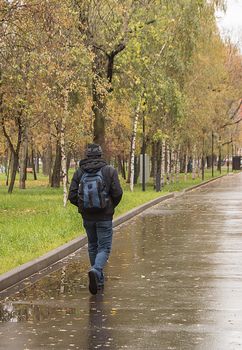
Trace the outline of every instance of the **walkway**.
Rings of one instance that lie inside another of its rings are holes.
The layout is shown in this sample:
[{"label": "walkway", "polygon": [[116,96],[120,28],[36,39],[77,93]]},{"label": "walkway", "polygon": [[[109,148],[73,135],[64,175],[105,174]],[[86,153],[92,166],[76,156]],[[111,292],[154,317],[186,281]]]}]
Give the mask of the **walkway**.
[{"label": "walkway", "polygon": [[242,174],[221,179],[201,189],[165,202],[154,207],[116,229],[112,255],[106,269],[107,280],[104,293],[93,297],[88,293],[86,272],[88,268],[86,249],[73,256],[57,270],[42,278],[33,285],[26,284],[26,288],[7,299],[0,306],[0,350],[7,350],[92,349],[167,350],[233,350],[242,349]]}]

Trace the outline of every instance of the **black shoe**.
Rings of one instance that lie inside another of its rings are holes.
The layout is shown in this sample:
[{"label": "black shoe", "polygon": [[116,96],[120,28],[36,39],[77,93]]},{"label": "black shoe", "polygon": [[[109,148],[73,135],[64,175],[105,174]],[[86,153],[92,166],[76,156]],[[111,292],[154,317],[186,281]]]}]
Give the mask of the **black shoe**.
[{"label": "black shoe", "polygon": [[90,270],[88,273],[89,279],[89,289],[90,293],[94,295],[97,294],[98,288],[98,280],[96,272],[94,270]]}]

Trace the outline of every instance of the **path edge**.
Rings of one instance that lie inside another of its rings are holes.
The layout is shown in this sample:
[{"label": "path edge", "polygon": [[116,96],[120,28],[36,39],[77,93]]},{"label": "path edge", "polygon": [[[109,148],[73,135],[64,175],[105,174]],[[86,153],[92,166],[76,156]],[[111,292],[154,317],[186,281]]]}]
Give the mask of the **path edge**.
[{"label": "path edge", "polygon": [[[44,255],[24,264],[17,267],[1,275],[0,276],[0,292],[8,288],[13,286],[21,281],[59,261],[81,248],[87,244],[87,236],[83,236],[74,239],[69,242],[54,249]],[[194,190],[210,183],[223,177],[228,175],[226,174],[205,181],[199,184],[190,187],[183,190],[179,192],[172,192],[166,195],[161,196],[143,204],[135,208],[120,216],[113,220],[113,226],[114,228],[133,218],[147,209],[164,201],[176,197],[176,195],[182,195],[187,192]]]}]

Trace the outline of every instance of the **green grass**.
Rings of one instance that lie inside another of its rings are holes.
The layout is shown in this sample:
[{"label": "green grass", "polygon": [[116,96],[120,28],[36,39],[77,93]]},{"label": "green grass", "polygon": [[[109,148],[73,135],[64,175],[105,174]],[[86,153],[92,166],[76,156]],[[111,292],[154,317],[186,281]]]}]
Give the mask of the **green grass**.
[{"label": "green grass", "polygon": [[[27,184],[27,189],[21,190],[17,189],[18,181],[12,195],[8,195],[5,183],[5,176],[0,173],[0,273],[3,273],[13,268],[42,255],[50,250],[59,246],[84,233],[81,217],[77,212],[77,208],[68,203],[67,208],[64,208],[62,202],[62,189],[53,189],[48,187],[47,178],[41,175],[37,181],[32,180],[30,174]],[[152,183],[147,184],[145,193],[142,190],[141,185],[136,185],[133,194],[129,189],[129,185],[122,181],[122,186],[124,190],[123,198],[116,210],[115,217],[116,217],[144,203],[169,192],[178,191],[196,184],[200,183],[201,179],[192,180],[190,174],[185,183],[183,174],[179,183],[166,185],[162,192],[155,192]],[[206,172],[205,180],[211,177],[211,172]],[[215,172],[215,176],[220,175]]]}]

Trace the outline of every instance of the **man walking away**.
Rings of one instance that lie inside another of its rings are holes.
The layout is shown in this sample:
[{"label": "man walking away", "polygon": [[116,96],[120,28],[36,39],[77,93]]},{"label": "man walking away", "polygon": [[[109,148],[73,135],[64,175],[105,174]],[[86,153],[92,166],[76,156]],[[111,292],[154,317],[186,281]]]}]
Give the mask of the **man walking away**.
[{"label": "man walking away", "polygon": [[111,251],[113,230],[112,229],[112,221],[115,208],[119,203],[122,197],[123,192],[119,181],[117,171],[102,158],[102,150],[99,144],[89,144],[86,150],[86,158],[80,161],[79,167],[73,176],[70,187],[68,198],[72,204],[78,207],[78,211],[82,216],[84,225],[88,239],[88,249],[91,268],[88,274],[89,278],[89,289],[92,294],[96,294],[98,290],[104,286],[104,278],[103,269],[107,261]]}]

